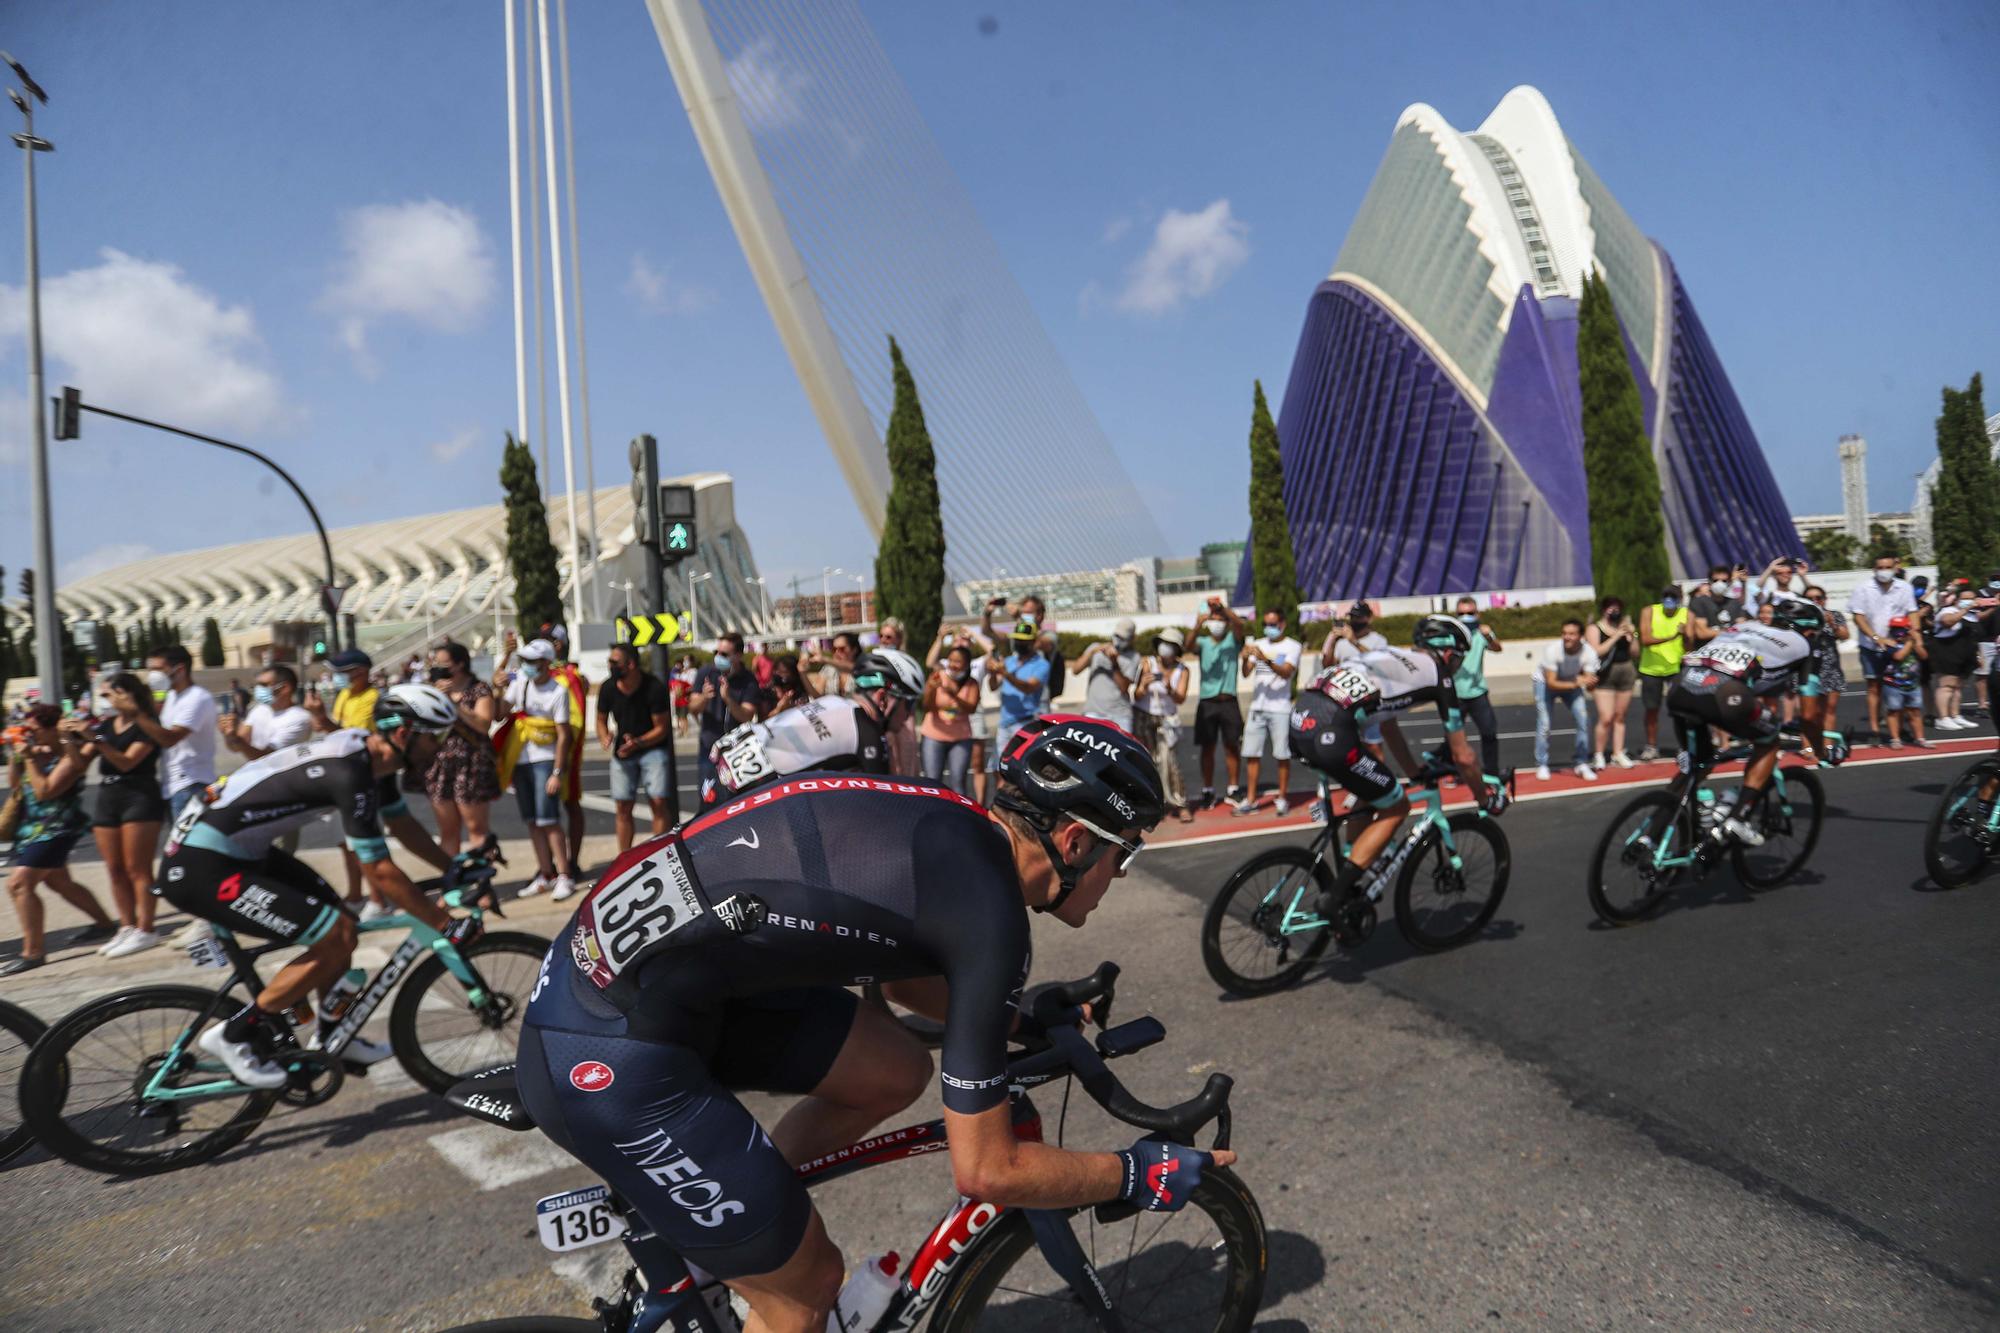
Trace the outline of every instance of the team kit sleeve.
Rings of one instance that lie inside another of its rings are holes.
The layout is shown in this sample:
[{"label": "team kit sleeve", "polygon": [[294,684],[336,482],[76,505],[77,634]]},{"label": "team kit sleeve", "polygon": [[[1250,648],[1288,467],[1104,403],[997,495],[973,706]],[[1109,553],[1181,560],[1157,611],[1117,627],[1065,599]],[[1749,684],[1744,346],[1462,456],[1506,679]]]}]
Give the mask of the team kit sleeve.
[{"label": "team kit sleeve", "polygon": [[[949,1110],[973,1115],[1005,1102],[1007,1042],[1026,977],[1030,953],[1030,935],[1027,917],[1003,840],[995,833],[981,831],[976,849],[968,846],[963,824],[955,820],[957,852],[952,861],[931,861],[943,871],[933,879],[951,889],[925,905],[924,935],[947,981],[949,998],[940,1061],[943,1103]],[[941,850],[944,840],[924,839]],[[978,859],[968,865],[968,850]]]},{"label": "team kit sleeve", "polygon": [[378,787],[365,763],[358,766],[343,765],[336,771],[353,775],[342,783],[345,788],[336,804],[346,844],[363,864],[371,864],[388,858],[389,852],[383,823]]}]

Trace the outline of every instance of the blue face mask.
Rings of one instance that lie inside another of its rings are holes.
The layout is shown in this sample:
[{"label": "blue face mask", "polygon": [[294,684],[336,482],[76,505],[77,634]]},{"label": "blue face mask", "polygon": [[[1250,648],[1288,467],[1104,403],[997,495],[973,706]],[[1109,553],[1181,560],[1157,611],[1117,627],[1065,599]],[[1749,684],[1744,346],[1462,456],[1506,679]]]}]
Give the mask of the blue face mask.
[{"label": "blue face mask", "polygon": [[1475,613],[1466,613],[1458,616],[1459,621],[1469,627],[1476,627],[1479,622],[1479,616]]},{"label": "blue face mask", "polygon": [[254,703],[268,706],[275,702],[275,694],[271,687],[261,684],[253,686],[252,695]]},{"label": "blue face mask", "polygon": [[1665,610],[1670,613],[1677,611],[1681,605],[1679,597],[1673,598],[1662,598],[1662,605]]},{"label": "blue face mask", "polygon": [[1268,640],[1277,640],[1283,635],[1283,625],[1266,625],[1263,629],[1264,637]]},{"label": "blue face mask", "polygon": [[713,663],[717,670],[727,672],[730,668],[733,660],[730,654],[716,652],[713,656]]}]

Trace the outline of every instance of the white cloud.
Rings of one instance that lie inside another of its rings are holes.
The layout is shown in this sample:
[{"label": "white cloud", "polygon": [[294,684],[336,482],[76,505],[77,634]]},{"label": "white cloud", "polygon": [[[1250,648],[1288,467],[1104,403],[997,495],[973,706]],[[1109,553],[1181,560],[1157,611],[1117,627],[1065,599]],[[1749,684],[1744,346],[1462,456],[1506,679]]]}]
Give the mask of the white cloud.
[{"label": "white cloud", "polygon": [[341,316],[340,335],[367,374],[374,370],[366,348],[369,325],[387,318],[404,318],[422,327],[443,332],[463,332],[472,326],[495,292],[494,260],[477,220],[468,210],[433,199],[367,206],[348,211],[341,219],[343,251],[339,269],[321,299],[325,308]]},{"label": "white cloud", "polygon": [[656,266],[642,253],[634,253],[626,287],[646,310],[657,314],[680,315],[697,313],[713,304],[714,295],[705,288],[670,280],[671,265]]},{"label": "white cloud", "polygon": [[1248,226],[1233,216],[1229,199],[1223,198],[1192,214],[1169,208],[1158,222],[1149,248],[1127,271],[1125,283],[1113,302],[1118,309],[1131,313],[1153,316],[1169,313],[1189,300],[1206,295],[1220,286],[1249,257]]},{"label": "white cloud", "polygon": [[156,553],[153,547],[140,543],[115,543],[105,545],[62,563],[59,567],[58,586],[65,587],[123,565],[144,559]]},{"label": "white cloud", "polygon": [[[291,415],[278,378],[262,364],[264,347],[248,306],[229,306],[189,280],[177,265],[140,259],[106,247],[98,264],[44,280],[42,294],[45,349],[51,392],[65,381],[82,386],[87,400],[201,431],[252,433],[269,428]],[[0,339],[24,338],[27,308],[23,288],[0,285]],[[0,428],[0,453],[18,449],[26,433],[16,410]]]},{"label": "white cloud", "polygon": [[435,460],[441,463],[450,463],[462,456],[476,444],[481,433],[478,427],[468,427],[445,439],[433,442],[428,447],[428,451]]},{"label": "white cloud", "polygon": [[1123,238],[1129,232],[1133,221],[1128,217],[1120,216],[1112,219],[1106,223],[1101,235],[1101,244],[1112,244]]},{"label": "white cloud", "polygon": [[755,39],[726,64],[726,75],[739,101],[746,124],[754,131],[781,129],[801,124],[807,119],[798,97],[811,83],[809,76],[786,60],[778,51],[775,40],[767,35]]}]

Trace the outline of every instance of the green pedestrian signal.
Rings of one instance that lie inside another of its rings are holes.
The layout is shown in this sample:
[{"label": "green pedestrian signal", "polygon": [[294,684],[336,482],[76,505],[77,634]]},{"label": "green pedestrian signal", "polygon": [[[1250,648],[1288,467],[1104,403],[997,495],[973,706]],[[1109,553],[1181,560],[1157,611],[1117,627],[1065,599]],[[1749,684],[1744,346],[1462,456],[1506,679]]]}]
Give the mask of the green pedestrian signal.
[{"label": "green pedestrian signal", "polygon": [[694,546],[694,533],[692,525],[684,521],[677,520],[666,524],[664,539],[664,550],[671,554],[685,555],[692,553]]}]

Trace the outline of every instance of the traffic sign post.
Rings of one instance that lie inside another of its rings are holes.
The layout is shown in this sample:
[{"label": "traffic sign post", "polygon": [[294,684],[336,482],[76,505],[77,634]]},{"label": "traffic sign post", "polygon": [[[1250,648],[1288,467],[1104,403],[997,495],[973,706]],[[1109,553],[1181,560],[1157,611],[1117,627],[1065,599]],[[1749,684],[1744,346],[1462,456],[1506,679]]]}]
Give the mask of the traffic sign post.
[{"label": "traffic sign post", "polygon": [[616,641],[639,647],[655,646],[663,648],[682,638],[683,618],[670,613],[659,613],[615,617]]},{"label": "traffic sign post", "polygon": [[[661,486],[657,440],[648,434],[633,438],[628,450],[635,508],[634,525],[639,557],[644,567],[648,607],[666,606],[662,519],[670,513],[674,520],[685,522],[687,550],[670,557],[676,561],[694,550],[692,486]],[[653,672],[671,688],[671,660],[666,646],[680,637],[679,619],[671,614],[657,613],[642,617],[618,617],[617,626],[620,641],[653,648]],[[672,735],[666,742],[670,818],[678,825],[681,818],[680,785]]]}]

